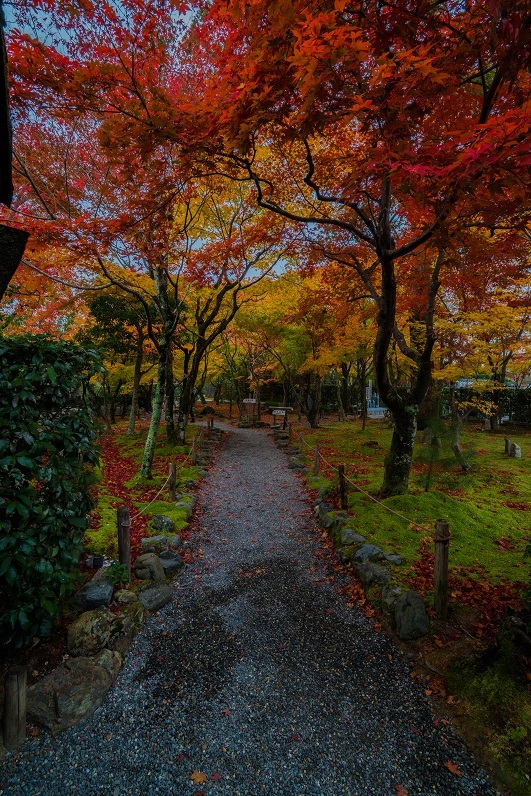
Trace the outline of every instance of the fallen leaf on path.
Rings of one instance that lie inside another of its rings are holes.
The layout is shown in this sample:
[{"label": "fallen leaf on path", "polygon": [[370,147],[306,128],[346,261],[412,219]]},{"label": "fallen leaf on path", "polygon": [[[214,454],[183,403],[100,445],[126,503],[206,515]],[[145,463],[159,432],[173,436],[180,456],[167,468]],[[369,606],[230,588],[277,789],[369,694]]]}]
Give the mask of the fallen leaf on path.
[{"label": "fallen leaf on path", "polygon": [[404,786],[399,783],[395,783],[395,796],[408,796],[408,793]]},{"label": "fallen leaf on path", "polygon": [[208,777],[205,773],[197,771],[194,771],[190,776],[191,781],[195,784],[203,784],[207,782],[208,778]]},{"label": "fallen leaf on path", "polygon": [[218,781],[221,779],[221,775],[220,772],[215,771],[211,776],[211,780],[214,781]]},{"label": "fallen leaf on path", "polygon": [[188,756],[188,754],[183,752],[179,754],[176,759],[177,762],[181,762],[187,758]]},{"label": "fallen leaf on path", "polygon": [[456,764],[455,764],[450,761],[444,761],[443,765],[452,773],[457,776],[462,776],[462,773]]},{"label": "fallen leaf on path", "polygon": [[224,715],[229,716],[231,712],[228,708],[223,708],[221,711]]}]

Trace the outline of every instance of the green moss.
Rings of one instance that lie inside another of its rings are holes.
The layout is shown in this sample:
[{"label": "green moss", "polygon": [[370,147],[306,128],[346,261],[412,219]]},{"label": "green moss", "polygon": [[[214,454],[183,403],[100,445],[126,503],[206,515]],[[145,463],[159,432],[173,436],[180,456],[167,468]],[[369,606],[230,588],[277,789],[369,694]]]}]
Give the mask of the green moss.
[{"label": "green moss", "polygon": [[[158,500],[150,504],[149,501],[143,503],[139,502],[135,502],[135,509],[141,510],[149,505],[148,513],[149,518],[155,515],[166,515],[174,522],[176,533],[184,530],[188,525],[189,516],[186,509],[177,507],[175,503],[161,500]],[[153,536],[161,533],[159,531],[152,531]]]},{"label": "green moss", "polygon": [[96,510],[99,518],[97,526],[93,529],[89,529],[85,534],[84,541],[84,545],[87,550],[92,553],[114,557],[117,555],[117,523],[116,508],[112,505],[113,499],[105,487],[100,486],[98,492],[98,500]]},{"label": "green moss", "polygon": [[[531,505],[531,433],[509,433],[510,438],[522,447],[523,459],[512,459],[504,454],[503,434],[480,433],[473,425],[464,430],[462,436],[463,449],[473,464],[471,473],[465,475],[452,454],[443,446],[439,460],[433,464],[430,491],[425,491],[428,447],[418,441],[415,446],[409,494],[386,499],[381,503],[376,503],[352,485],[348,486],[349,513],[353,514],[348,526],[361,533],[371,542],[404,555],[408,564],[413,564],[419,555],[421,539],[432,535],[435,519],[447,519],[453,536],[450,551],[450,568],[482,565],[492,583],[502,580],[523,581],[529,577],[529,565],[523,561],[523,553],[530,537],[529,522],[530,512],[518,509]],[[364,491],[377,498],[383,477],[384,459],[390,444],[392,431],[381,421],[370,421],[364,431],[355,423],[335,423],[304,433],[305,441],[312,446],[319,443],[324,458],[334,463],[345,462],[348,477]],[[511,537],[514,549],[501,551],[495,542],[502,537]],[[405,520],[386,510],[385,506],[405,515]],[[315,488],[311,482],[315,477],[308,476],[308,486]],[[421,525],[419,530],[413,523]]]},{"label": "green moss", "polygon": [[512,796],[528,796],[531,773],[531,697],[526,687],[521,654],[502,632],[500,648],[495,654],[491,653],[471,662],[461,663],[448,670],[448,681],[452,693],[462,700],[469,718],[476,726],[481,727],[484,734],[485,751],[490,764],[503,784],[510,787]]}]

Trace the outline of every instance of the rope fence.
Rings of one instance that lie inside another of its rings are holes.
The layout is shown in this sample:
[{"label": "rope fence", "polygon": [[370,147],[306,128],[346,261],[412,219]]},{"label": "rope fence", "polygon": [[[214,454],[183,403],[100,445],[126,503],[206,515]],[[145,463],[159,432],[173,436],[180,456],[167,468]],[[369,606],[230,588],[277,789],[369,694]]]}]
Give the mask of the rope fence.
[{"label": "rope fence", "polygon": [[344,465],[335,466],[325,458],[320,451],[320,446],[316,444],[315,449],[307,442],[301,432],[298,438],[301,444],[310,450],[315,450],[315,458],[316,464],[314,467],[314,474],[318,475],[317,460],[321,462],[329,469],[334,472],[337,472],[339,476],[372,501],[381,506],[387,511],[404,520],[413,526],[420,530],[425,530],[425,527],[390,507],[369,493],[357,484],[344,473]]},{"label": "rope fence", "polygon": [[157,499],[164,490],[172,478],[178,470],[182,469],[188,460],[191,456],[194,449],[193,446],[188,454],[175,470],[171,469],[169,474],[165,481],[157,493],[151,501],[139,511],[134,515],[130,518],[130,522],[132,522],[145,512]]}]

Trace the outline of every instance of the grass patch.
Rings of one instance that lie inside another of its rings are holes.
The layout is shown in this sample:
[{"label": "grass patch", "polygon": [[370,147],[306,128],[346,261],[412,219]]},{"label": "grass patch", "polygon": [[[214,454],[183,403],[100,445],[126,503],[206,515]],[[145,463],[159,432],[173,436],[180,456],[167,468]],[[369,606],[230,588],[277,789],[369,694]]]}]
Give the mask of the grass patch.
[{"label": "grass patch", "polygon": [[[462,435],[463,447],[472,462],[472,472],[464,474],[454,457],[443,447],[440,459],[432,464],[431,488],[426,492],[427,456],[428,447],[419,440],[415,447],[409,494],[385,499],[380,506],[354,487],[349,485],[349,511],[352,515],[349,525],[373,543],[402,554],[411,565],[420,557],[420,540],[433,534],[435,519],[448,520],[453,536],[450,555],[450,568],[483,566],[489,579],[495,583],[503,580],[522,581],[529,577],[529,567],[523,560],[524,551],[531,538],[531,433],[510,433],[511,440],[520,445],[523,452],[522,460],[512,459],[504,454],[503,434],[481,432],[471,425]],[[383,476],[384,459],[390,445],[392,432],[383,421],[369,421],[364,432],[357,424],[335,422],[320,429],[304,432],[305,441],[312,446],[319,443],[323,457],[335,465],[345,463],[348,477],[373,497],[377,497]],[[335,480],[335,473],[323,467],[319,480]],[[308,486],[315,490],[316,476],[308,476]],[[507,549],[499,549],[499,539],[508,540]],[[391,513],[384,506],[404,515],[407,521]]]}]

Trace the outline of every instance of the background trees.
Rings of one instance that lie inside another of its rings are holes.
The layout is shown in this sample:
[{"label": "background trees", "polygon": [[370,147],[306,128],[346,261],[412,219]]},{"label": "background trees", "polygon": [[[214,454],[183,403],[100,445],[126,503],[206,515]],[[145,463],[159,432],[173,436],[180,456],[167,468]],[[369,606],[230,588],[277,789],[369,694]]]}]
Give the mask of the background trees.
[{"label": "background trees", "polygon": [[[46,19],[28,2],[19,7],[19,28],[11,36],[19,195],[11,219],[29,219],[40,246],[62,251],[62,277],[104,279],[136,296],[146,316],[147,332],[160,357],[151,431],[158,429],[163,393],[169,396],[167,430],[172,437],[172,351],[180,350],[184,361],[177,436],[182,435],[195,384],[214,330],[226,331],[235,301],[260,260],[271,268],[273,244],[290,253],[302,273],[330,262],[348,275],[337,279],[328,295],[306,278],[292,337],[303,348],[308,342],[306,396],[299,396],[312,424],[323,373],[336,374],[345,404],[352,371],[363,386],[371,363],[380,395],[394,418],[395,428],[381,491],[384,496],[406,491],[418,415],[432,378],[437,316],[446,317],[447,297],[480,283],[479,274],[490,274],[492,287],[505,289],[516,274],[511,251],[529,243],[525,233],[530,214],[525,179],[529,171],[529,11],[526,3],[416,3],[362,3],[353,8],[347,2],[302,3],[295,0],[249,3],[218,0],[199,13],[163,0],[149,7],[137,0],[99,4],[75,1],[67,5],[51,2]],[[252,200],[283,226],[252,218]],[[153,292],[133,284],[141,272],[153,279]],[[270,349],[287,376],[286,357],[275,343]],[[58,46],[48,34],[64,28],[70,32]],[[349,359],[337,327],[347,328]],[[143,470],[148,475],[151,434]],[[183,297],[199,288],[193,305]],[[372,354],[366,351],[374,328]]]}]

